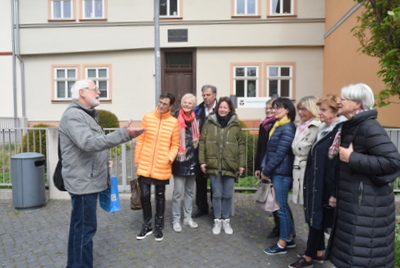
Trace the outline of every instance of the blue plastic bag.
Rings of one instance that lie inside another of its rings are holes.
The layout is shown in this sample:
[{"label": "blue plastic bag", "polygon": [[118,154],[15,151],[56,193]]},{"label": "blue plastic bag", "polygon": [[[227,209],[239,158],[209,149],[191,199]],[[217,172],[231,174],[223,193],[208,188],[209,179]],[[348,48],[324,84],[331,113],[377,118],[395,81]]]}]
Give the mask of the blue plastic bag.
[{"label": "blue plastic bag", "polygon": [[117,177],[112,175],[111,180],[111,187],[99,193],[100,204],[101,208],[108,212],[114,213],[120,210],[120,200],[118,190],[118,184]]}]

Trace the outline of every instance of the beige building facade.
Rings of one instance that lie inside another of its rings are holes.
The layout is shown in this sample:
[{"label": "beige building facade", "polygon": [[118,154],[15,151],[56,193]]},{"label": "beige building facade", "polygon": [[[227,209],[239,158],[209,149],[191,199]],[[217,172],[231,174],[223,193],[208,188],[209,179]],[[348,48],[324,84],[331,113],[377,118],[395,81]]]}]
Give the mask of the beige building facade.
[{"label": "beige building facade", "polygon": [[[363,7],[352,0],[326,0],[326,16],[325,35],[323,84],[324,94],[332,93],[339,94],[342,87],[349,84],[364,83],[370,86],[376,94],[386,86],[377,75],[380,68],[378,61],[379,59],[368,56],[359,51],[357,51],[361,46],[357,38],[351,34],[351,30],[357,23],[357,17],[361,15]],[[400,99],[396,97],[391,100],[399,104],[393,103],[386,107],[378,108],[378,120],[384,127],[400,127],[400,120],[397,118],[400,113]]]},{"label": "beige building facade", "polygon": [[1,8],[0,13],[0,117],[6,117],[10,118],[14,117],[13,93],[12,72],[13,69],[12,64],[12,42],[11,19],[11,5],[10,1],[0,0],[0,4]]},{"label": "beige building facade", "polygon": [[[323,68],[325,21],[325,2],[318,0],[210,0],[198,1],[176,0],[160,0],[160,26],[161,92],[167,91],[172,92],[179,98],[188,91],[198,95],[201,103],[201,85],[214,84],[218,89],[218,96],[234,96],[251,104],[261,98],[267,98],[275,94],[297,100],[306,95],[321,96],[323,91]],[[154,12],[153,1],[112,0],[15,0],[18,4],[20,54],[24,70],[24,77],[17,73],[18,94],[24,96],[25,104],[19,100],[18,117],[25,110],[30,126],[39,123],[57,125],[63,112],[71,101],[69,88],[76,79],[92,78],[102,91],[100,109],[109,110],[116,114],[122,123],[132,118],[137,125],[145,113],[153,110],[156,104],[154,45]],[[237,112],[240,119],[248,122],[249,127],[256,127],[265,116],[263,105],[238,105]],[[6,115],[13,109],[6,107]],[[7,97],[7,103],[12,103],[12,98]],[[10,1],[0,0],[2,4]]]}]

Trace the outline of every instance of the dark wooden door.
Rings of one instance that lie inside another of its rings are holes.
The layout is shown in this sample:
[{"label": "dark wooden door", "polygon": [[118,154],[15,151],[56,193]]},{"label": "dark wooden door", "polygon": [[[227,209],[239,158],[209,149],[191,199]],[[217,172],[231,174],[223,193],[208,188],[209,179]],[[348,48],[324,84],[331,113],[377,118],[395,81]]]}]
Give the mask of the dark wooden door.
[{"label": "dark wooden door", "polygon": [[162,93],[169,92],[175,95],[176,101],[172,108],[172,112],[181,107],[180,103],[181,99],[184,94],[189,93],[195,94],[196,91],[195,86],[195,51],[192,49],[171,49],[169,50],[163,50],[162,57],[162,66],[161,89]]}]

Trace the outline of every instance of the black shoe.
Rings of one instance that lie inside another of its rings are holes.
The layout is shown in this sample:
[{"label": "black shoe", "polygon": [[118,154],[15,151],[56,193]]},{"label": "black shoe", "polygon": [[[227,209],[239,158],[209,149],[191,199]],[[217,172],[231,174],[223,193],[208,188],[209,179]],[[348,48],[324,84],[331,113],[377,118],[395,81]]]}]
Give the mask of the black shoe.
[{"label": "black shoe", "polygon": [[197,209],[193,214],[192,212],[192,218],[197,218],[201,216],[209,214],[208,213],[208,211],[205,211]]},{"label": "black shoe", "polygon": [[[313,262],[316,263],[323,264],[325,259],[323,255],[321,256],[315,256],[311,258],[313,258]],[[305,254],[297,254],[297,257],[300,258]]]},{"label": "black shoe", "polygon": [[279,228],[276,226],[275,225],[271,232],[267,235],[267,238],[274,238],[279,237],[280,233]]},{"label": "black shoe", "polygon": [[313,268],[313,262],[311,261],[312,262],[308,262],[304,259],[306,258],[300,257],[297,261],[293,263],[288,266],[290,268]]},{"label": "black shoe", "polygon": [[141,231],[136,237],[136,239],[141,240],[147,237],[147,236],[152,234],[153,233],[153,229],[150,227],[144,227],[144,229],[143,227]]},{"label": "black shoe", "polygon": [[154,234],[155,240],[158,241],[158,242],[163,240],[164,238],[163,234],[161,229],[157,228],[156,230],[155,228]]},{"label": "black shoe", "polygon": [[291,240],[286,242],[286,246],[288,249],[295,248],[296,247],[296,243],[295,243],[294,239]]}]

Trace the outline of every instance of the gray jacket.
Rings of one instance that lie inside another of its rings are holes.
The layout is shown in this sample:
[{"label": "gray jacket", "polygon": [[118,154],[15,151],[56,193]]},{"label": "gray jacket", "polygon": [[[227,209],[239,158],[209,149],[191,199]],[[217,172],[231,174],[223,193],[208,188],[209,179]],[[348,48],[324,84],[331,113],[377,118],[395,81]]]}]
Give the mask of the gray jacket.
[{"label": "gray jacket", "polygon": [[101,192],[107,188],[109,179],[108,164],[108,149],[125,142],[131,140],[126,128],[119,129],[109,134],[105,135],[101,127],[97,122],[98,112],[94,109],[90,110],[74,99],[61,118],[59,129],[60,139],[60,146],[62,157],[62,173],[67,191],[73,194],[80,195]]}]

